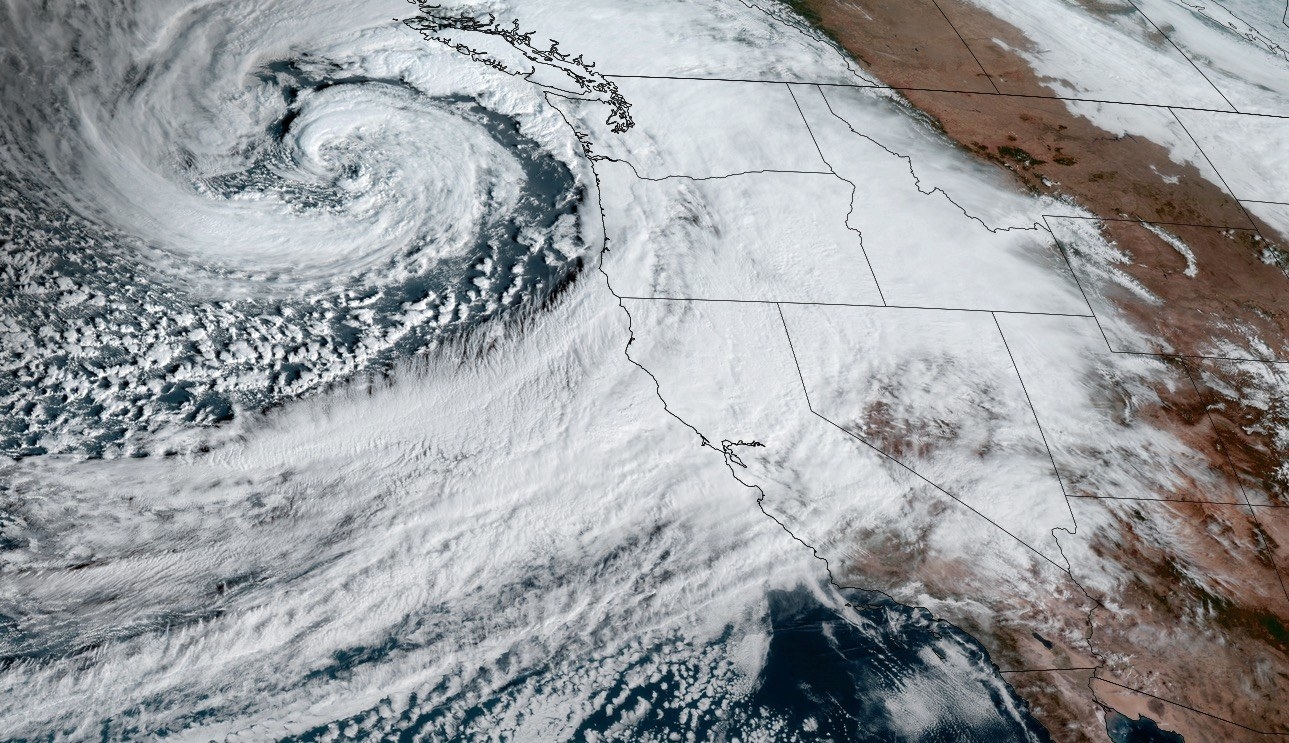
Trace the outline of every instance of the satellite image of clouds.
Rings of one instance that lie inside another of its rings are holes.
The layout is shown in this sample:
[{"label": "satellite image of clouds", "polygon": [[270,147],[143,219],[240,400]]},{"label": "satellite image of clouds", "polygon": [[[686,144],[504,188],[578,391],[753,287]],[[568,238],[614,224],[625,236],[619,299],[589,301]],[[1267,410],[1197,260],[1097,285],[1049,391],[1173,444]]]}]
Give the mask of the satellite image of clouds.
[{"label": "satellite image of clouds", "polygon": [[0,741],[815,741],[1188,743],[1289,740],[1289,13],[1285,0],[577,0],[9,0],[0,18]]}]

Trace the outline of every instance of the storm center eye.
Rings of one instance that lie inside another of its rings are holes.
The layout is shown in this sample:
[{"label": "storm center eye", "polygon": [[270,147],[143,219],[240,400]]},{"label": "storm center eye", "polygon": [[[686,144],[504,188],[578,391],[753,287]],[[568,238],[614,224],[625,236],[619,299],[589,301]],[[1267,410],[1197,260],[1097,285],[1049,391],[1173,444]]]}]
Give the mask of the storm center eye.
[{"label": "storm center eye", "polygon": [[[60,315],[85,362],[69,364],[57,345],[33,344],[35,374],[4,389],[8,399],[38,399],[41,405],[10,405],[0,424],[0,449],[16,454],[58,450],[101,452],[167,420],[177,425],[218,422],[238,409],[268,406],[391,364],[542,301],[577,274],[586,246],[581,208],[587,181],[549,126],[556,113],[539,101],[508,111],[451,83],[380,71],[377,60],[330,60],[320,54],[277,62],[252,62],[255,74],[245,75],[246,60],[229,48],[200,70],[199,79],[155,73],[136,81],[128,96],[104,99],[99,88],[78,92],[78,106],[61,122],[58,146],[32,139],[29,150],[44,153],[26,171],[7,171],[10,192],[60,223],[52,234],[22,225],[36,210],[19,211],[19,229],[6,250],[54,269],[30,278],[33,297],[45,286],[89,300]],[[36,302],[19,307],[21,323],[34,328],[58,306]],[[151,349],[141,362],[123,367],[113,361],[119,342]],[[48,115],[64,104],[47,92]],[[178,46],[166,52],[185,58],[192,51]]]}]

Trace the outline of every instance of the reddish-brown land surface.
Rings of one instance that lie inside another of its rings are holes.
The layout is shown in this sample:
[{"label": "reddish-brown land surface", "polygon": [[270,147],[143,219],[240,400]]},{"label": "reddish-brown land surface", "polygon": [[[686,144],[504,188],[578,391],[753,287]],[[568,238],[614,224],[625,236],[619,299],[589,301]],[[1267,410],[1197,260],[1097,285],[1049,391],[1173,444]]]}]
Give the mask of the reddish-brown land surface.
[{"label": "reddish-brown land surface", "polygon": [[[1189,164],[1177,164],[1163,145],[1138,137],[1116,135],[1075,114],[1044,85],[1024,58],[988,40],[1002,38],[1011,49],[1027,49],[1030,42],[1009,23],[959,0],[802,0],[795,5],[873,74],[935,120],[958,146],[1009,171],[1021,189],[1074,201],[1100,219],[1101,234],[1130,258],[1120,268],[1161,300],[1150,303],[1106,293],[1153,346],[1114,350],[1167,354],[1180,383],[1161,393],[1162,404],[1142,412],[1151,425],[1173,432],[1226,478],[1218,493],[1182,483],[1149,502],[1113,512],[1118,531],[1095,536],[1090,549],[1135,575],[1122,595],[1096,597],[1105,607],[1092,612],[1094,658],[1079,646],[1055,649],[1071,665],[1093,665],[1096,669],[1008,672],[1008,679],[1058,740],[1106,740],[1099,717],[1107,706],[1133,718],[1143,713],[1192,741],[1275,739],[1289,730],[1289,604],[1280,569],[1289,565],[1289,488],[1281,470],[1289,452],[1274,432],[1289,416],[1289,405],[1275,391],[1289,392],[1289,365],[1196,358],[1220,355],[1215,349],[1238,349],[1237,358],[1289,360],[1289,279],[1266,256],[1282,256],[1275,231],[1251,216],[1215,179]],[[1032,640],[1021,624],[972,627],[1002,667],[1044,669],[1053,652]],[[1057,596],[1037,610],[1064,616],[1069,625],[1086,620],[1083,607],[1065,605]],[[1197,270],[1188,275],[1188,261],[1157,232],[1179,238],[1193,253]],[[1183,552],[1204,578],[1178,572],[1175,555]],[[852,565],[856,574],[882,577],[883,566]],[[1164,546],[1141,535],[1163,531],[1173,539]],[[1015,616],[1018,608],[999,606],[1000,613]],[[948,579],[960,572],[948,566],[942,571]],[[1081,507],[1102,507],[1093,498]]]}]

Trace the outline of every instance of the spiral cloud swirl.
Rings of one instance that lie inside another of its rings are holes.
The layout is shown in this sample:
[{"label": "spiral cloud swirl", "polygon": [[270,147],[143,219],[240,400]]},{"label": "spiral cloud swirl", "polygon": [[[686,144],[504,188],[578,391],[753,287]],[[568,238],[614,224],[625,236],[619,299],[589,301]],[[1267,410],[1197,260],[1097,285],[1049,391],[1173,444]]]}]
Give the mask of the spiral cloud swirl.
[{"label": "spiral cloud swirl", "polygon": [[139,451],[148,432],[167,425],[224,421],[238,409],[272,405],[416,354],[515,309],[534,308],[577,275],[587,240],[581,214],[587,178],[573,155],[576,142],[532,85],[480,84],[479,76],[493,70],[390,19],[391,6],[346,7],[287,2],[195,4],[179,12],[104,3],[62,14],[33,7],[7,10],[5,76],[15,83],[0,124],[0,188],[10,208],[0,218],[5,279],[16,289],[1,299],[7,353],[0,376],[0,449],[8,453]]},{"label": "spiral cloud swirl", "polygon": [[[427,2],[306,0],[52,0],[0,6],[0,447],[0,736],[7,740],[382,741],[433,740],[1044,740],[1042,731],[978,642],[926,610],[835,584],[822,556],[778,519],[763,490],[738,478],[735,448],[761,444],[707,437],[670,407],[644,358],[656,338],[605,260],[633,252],[614,236],[615,219],[635,218],[622,183],[678,185],[684,224],[718,233],[719,190],[698,191],[693,175],[640,176],[620,154],[666,150],[669,136],[694,147],[772,119],[768,109],[711,121],[706,140],[664,120],[626,73],[712,60],[714,77],[748,62],[851,75],[829,45],[753,2],[535,1],[512,7],[486,0],[446,9]],[[818,441],[805,425],[802,451]]]}]

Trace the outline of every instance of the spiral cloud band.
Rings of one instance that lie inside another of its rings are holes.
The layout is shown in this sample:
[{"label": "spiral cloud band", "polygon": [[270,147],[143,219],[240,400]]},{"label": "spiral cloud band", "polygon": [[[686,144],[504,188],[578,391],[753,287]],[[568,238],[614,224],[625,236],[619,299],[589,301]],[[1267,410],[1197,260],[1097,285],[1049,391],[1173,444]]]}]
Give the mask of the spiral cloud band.
[{"label": "spiral cloud band", "polygon": [[[0,272],[7,289],[0,302],[0,736],[20,740],[632,740],[1047,740],[980,643],[927,610],[838,583],[828,561],[788,527],[798,493],[876,491],[883,500],[858,501],[897,535],[941,533],[924,496],[830,439],[780,389],[778,380],[742,377],[741,352],[720,338],[695,352],[693,326],[718,327],[740,340],[744,310],[709,316],[667,301],[684,323],[631,304],[630,280],[706,271],[703,263],[621,270],[675,237],[755,273],[762,242],[784,251],[768,278],[801,276],[789,264],[817,245],[773,228],[784,203],[814,215],[799,226],[828,225],[841,179],[812,169],[823,151],[807,137],[782,136],[806,119],[787,88],[763,106],[704,92],[663,107],[638,78],[703,61],[711,78],[758,65],[853,78],[824,40],[751,3],[626,1],[435,4],[322,0],[117,0],[87,5],[55,1],[0,6]],[[684,378],[732,396],[721,412],[756,428],[734,391],[763,400],[786,427],[767,436],[713,435],[725,422],[689,423],[673,357],[726,357],[734,376],[697,367]],[[781,311],[747,367],[775,375]],[[792,477],[771,492],[751,483],[767,450]],[[673,210],[641,189],[662,184],[683,206]],[[771,179],[788,172],[813,184],[800,194]],[[703,167],[663,169],[679,151]],[[829,278],[849,291],[852,265]],[[850,240],[843,209],[834,224]]]},{"label": "spiral cloud band", "polygon": [[161,425],[223,421],[241,407],[263,407],[387,365],[515,308],[534,307],[576,275],[587,243],[582,212],[587,177],[572,155],[577,143],[534,89],[389,20],[390,7],[317,10],[308,3],[194,5],[173,15],[102,3],[57,20],[34,8],[9,11],[6,77],[19,82],[1,124],[0,188],[12,208],[0,218],[0,243],[13,292],[2,300],[8,354],[0,387],[0,449],[13,455],[55,451],[139,451],[141,436]]}]

